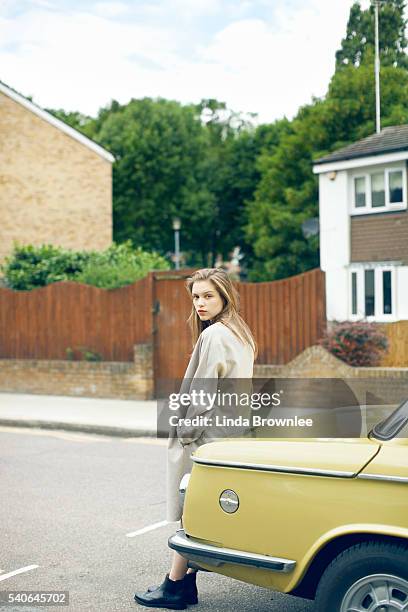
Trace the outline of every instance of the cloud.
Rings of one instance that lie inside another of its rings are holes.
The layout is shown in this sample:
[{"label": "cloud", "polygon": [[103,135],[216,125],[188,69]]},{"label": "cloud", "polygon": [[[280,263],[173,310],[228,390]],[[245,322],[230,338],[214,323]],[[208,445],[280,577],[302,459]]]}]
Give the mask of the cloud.
[{"label": "cloud", "polygon": [[56,8],[56,3],[52,1],[48,0],[30,0],[30,3],[33,5],[44,8],[49,8],[53,9]]},{"label": "cloud", "polygon": [[168,7],[168,8],[184,18],[194,18],[217,14],[223,9],[223,0],[168,0],[163,4]]},{"label": "cloud", "polygon": [[98,2],[92,6],[92,11],[99,15],[109,18],[119,16],[127,13],[129,9],[125,3],[121,2],[110,2]]},{"label": "cloud", "polygon": [[261,0],[255,0],[250,4],[245,0],[159,0],[142,4],[124,1],[97,2],[87,11],[73,1],[69,10],[33,6],[14,18],[0,18],[0,78],[24,94],[33,95],[36,102],[47,107],[60,107],[93,115],[113,98],[125,104],[131,97],[160,96],[187,102],[199,101],[202,97],[214,97],[227,102],[231,108],[248,112],[258,112],[262,121],[271,121],[284,115],[291,116],[314,95],[324,95],[334,67],[334,54],[345,32],[347,19],[352,0],[337,0],[333,4],[323,0],[281,0],[261,6]]},{"label": "cloud", "polygon": [[[312,95],[323,96],[334,69],[334,55],[344,34],[349,2],[339,0],[335,6],[324,8],[318,0],[314,0],[292,14],[288,14],[283,7],[276,13],[274,23],[259,19],[245,19],[230,24],[215,35],[211,43],[200,51],[204,62],[211,62],[213,73],[218,75],[217,80],[221,97],[237,108],[258,111],[263,119],[282,116],[293,116],[301,105],[310,102]],[[212,74],[206,74],[210,80]]]},{"label": "cloud", "polygon": [[141,68],[129,58],[134,54],[160,65],[168,65],[174,54],[174,42],[166,29],[116,23],[97,16],[85,13],[77,13],[72,15],[38,11],[28,13],[17,23],[12,20],[1,20],[0,25],[0,38],[9,44],[19,41],[19,53],[0,52],[0,63],[3,67],[2,79],[23,93],[33,94],[36,101],[43,106],[76,109],[89,113],[94,113],[113,97],[126,97],[159,94],[152,87],[153,72]]}]

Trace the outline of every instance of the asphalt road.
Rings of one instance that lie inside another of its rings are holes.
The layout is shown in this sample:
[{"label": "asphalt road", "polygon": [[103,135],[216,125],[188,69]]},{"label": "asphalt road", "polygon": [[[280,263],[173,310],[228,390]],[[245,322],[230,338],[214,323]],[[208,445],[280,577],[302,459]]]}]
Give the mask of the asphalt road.
[{"label": "asphalt road", "polygon": [[[167,524],[150,531],[130,537],[126,535],[165,520],[165,445],[163,441],[119,438],[72,433],[0,428],[0,514],[1,536],[0,559],[0,591],[69,591],[70,605],[62,607],[0,605],[0,610],[41,611],[45,610],[94,611],[144,610],[133,601],[133,593],[162,581],[169,566],[171,552],[167,547],[167,537],[175,531],[176,524]],[[198,579],[200,604],[191,607],[197,612],[245,611],[252,612],[312,612],[313,603],[236,581],[217,574],[200,572]],[[8,574],[31,565],[39,566],[3,579]]]}]

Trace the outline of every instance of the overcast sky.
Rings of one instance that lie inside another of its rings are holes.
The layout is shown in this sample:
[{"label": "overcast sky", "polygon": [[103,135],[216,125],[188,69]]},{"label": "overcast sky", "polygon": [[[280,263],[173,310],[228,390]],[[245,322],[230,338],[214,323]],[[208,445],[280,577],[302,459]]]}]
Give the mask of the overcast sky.
[{"label": "overcast sky", "polygon": [[122,103],[144,96],[174,99],[187,103],[210,97],[225,101],[233,110],[258,113],[260,121],[269,122],[282,116],[293,117],[300,105],[310,102],[312,96],[323,96],[334,69],[334,55],[344,34],[352,0],[141,0],[103,1],[79,0],[0,0],[0,79],[24,95],[31,95],[40,106],[74,110],[93,115],[113,98]]}]

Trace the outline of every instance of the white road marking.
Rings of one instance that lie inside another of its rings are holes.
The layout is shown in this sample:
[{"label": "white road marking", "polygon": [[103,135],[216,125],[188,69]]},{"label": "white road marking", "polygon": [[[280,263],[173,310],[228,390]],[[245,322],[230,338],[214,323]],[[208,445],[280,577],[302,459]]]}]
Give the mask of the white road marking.
[{"label": "white road marking", "polygon": [[167,445],[167,439],[141,436],[127,437],[115,436],[111,436],[103,434],[88,434],[78,431],[79,432],[71,431],[73,432],[64,431],[18,427],[2,425],[0,428],[0,432],[11,433],[24,434],[42,436],[50,436],[75,441],[85,442],[89,441],[98,442],[108,442],[114,440],[122,442],[133,443],[157,445]]},{"label": "white road marking", "polygon": [[13,576],[35,569],[39,567],[38,565],[30,565],[25,567],[0,575],[0,581],[6,580],[7,579]]},{"label": "white road marking", "polygon": [[133,532],[126,534],[127,537],[132,537],[146,533],[169,524],[170,522],[166,520],[159,522],[148,526]]},{"label": "white road marking", "polygon": [[6,426],[0,426],[0,432],[10,433],[25,434],[37,436],[48,436],[82,442],[93,441],[99,442],[101,441],[105,442],[110,440],[110,438],[106,439],[98,434],[88,434],[78,431],[79,432],[71,431],[73,432],[55,430],[20,427]]},{"label": "white road marking", "polygon": [[149,444],[156,445],[167,445],[168,443],[167,439],[150,437],[145,437],[141,436],[141,437],[120,438],[122,442],[135,443]]},{"label": "white road marking", "polygon": [[47,433],[41,430],[34,429],[25,427],[18,427],[2,425],[1,427],[0,425],[0,432],[11,433],[20,433],[25,434],[23,433],[34,435],[43,435]]},{"label": "white road marking", "polygon": [[85,442],[91,441],[92,442],[106,442],[110,441],[110,438],[107,439],[103,437],[96,435],[91,435],[80,432],[64,432],[56,431],[48,434],[52,436],[61,439],[65,439],[70,441]]}]

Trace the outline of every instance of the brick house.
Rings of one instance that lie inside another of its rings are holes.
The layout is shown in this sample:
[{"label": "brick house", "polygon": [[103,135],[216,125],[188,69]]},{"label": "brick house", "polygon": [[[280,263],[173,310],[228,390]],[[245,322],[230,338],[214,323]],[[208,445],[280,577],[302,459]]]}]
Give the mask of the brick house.
[{"label": "brick house", "polygon": [[115,159],[108,151],[27,99],[0,81],[0,261],[12,251],[13,240],[37,245],[48,243],[72,249],[104,249],[112,243],[112,163]]},{"label": "brick house", "polygon": [[379,133],[372,135],[315,161],[314,172],[319,175],[320,267],[326,274],[327,320],[362,320],[388,322],[408,319],[408,227],[407,192],[408,125],[387,127]]}]

